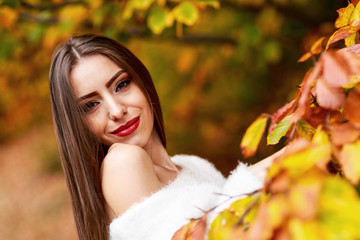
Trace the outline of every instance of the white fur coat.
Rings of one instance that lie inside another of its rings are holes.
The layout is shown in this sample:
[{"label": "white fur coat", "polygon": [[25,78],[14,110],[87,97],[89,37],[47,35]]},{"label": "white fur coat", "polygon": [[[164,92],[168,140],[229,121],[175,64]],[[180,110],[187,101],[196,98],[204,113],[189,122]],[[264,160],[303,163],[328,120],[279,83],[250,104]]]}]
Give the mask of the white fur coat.
[{"label": "white fur coat", "polygon": [[[248,170],[246,165],[240,163],[238,167],[234,170],[227,180],[222,175],[212,164],[205,160],[195,156],[181,155],[177,155],[171,158],[175,164],[183,168],[175,180],[165,187],[140,202],[135,204],[122,215],[111,222],[110,227],[110,240],[170,240],[175,232],[192,218],[200,218],[203,214],[203,210],[207,210],[218,205],[226,198],[215,193],[221,193],[231,196],[254,191],[262,186],[261,181],[257,178]],[[226,207],[226,204],[221,204],[208,219],[212,219],[222,209]]]}]

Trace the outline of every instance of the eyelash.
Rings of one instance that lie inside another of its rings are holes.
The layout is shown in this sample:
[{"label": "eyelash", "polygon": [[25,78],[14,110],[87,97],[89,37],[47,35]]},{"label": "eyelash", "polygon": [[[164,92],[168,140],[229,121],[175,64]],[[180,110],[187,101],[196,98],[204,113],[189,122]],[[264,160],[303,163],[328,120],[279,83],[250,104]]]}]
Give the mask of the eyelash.
[{"label": "eyelash", "polygon": [[[129,78],[122,80],[117,83],[115,87],[115,91],[116,93],[127,87],[131,83],[131,79],[127,79]],[[99,103],[100,102],[95,101],[91,101],[86,103],[83,105],[83,110],[87,113],[94,109]]]},{"label": "eyelash", "polygon": [[119,92],[121,90],[125,88],[130,84],[131,80],[128,78],[123,80],[122,80],[117,83],[115,87],[115,92]]}]

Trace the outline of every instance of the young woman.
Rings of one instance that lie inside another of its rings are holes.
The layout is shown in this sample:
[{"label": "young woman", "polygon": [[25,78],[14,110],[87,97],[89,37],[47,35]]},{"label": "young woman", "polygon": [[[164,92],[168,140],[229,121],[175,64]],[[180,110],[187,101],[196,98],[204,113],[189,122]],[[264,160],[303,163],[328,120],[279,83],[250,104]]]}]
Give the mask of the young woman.
[{"label": "young woman", "polygon": [[[181,155],[170,158],[167,153],[162,114],[158,97],[149,73],[143,64],[127,49],[115,41],[108,38],[91,34],[73,37],[57,48],[53,56],[50,72],[50,92],[54,123],[63,167],[72,203],[79,239],[163,239],[171,239],[172,234],[190,218],[201,216],[203,210],[211,208],[214,204],[215,192],[220,192],[225,180],[221,174],[208,162],[197,157]],[[246,184],[252,188],[260,186],[258,179],[246,174]]]}]

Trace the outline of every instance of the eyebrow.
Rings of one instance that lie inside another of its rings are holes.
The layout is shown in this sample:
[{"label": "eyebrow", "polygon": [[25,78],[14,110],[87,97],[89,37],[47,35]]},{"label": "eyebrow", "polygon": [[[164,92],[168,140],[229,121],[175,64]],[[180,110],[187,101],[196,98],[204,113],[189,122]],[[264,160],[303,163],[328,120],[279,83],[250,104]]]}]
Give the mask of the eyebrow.
[{"label": "eyebrow", "polygon": [[[126,71],[124,70],[119,70],[118,72],[113,75],[109,81],[105,84],[106,88],[109,88],[116,79]],[[94,96],[97,95],[96,92],[92,92],[90,93],[85,95],[79,98],[78,101],[79,102],[86,99]]]}]

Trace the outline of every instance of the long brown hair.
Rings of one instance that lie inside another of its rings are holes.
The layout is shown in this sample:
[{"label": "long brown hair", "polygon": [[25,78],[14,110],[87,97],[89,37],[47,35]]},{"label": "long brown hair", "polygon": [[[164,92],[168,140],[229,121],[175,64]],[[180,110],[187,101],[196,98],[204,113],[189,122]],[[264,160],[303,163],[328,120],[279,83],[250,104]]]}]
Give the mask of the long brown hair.
[{"label": "long brown hair", "polygon": [[53,56],[49,76],[49,83],[53,120],[63,168],[71,200],[79,239],[93,240],[109,239],[108,219],[101,187],[100,170],[101,163],[106,153],[106,147],[93,135],[85,121],[82,108],[78,106],[69,78],[71,71],[82,58],[94,55],[102,55],[107,57],[129,74],[146,96],[154,114],[154,124],[164,146],[166,145],[162,113],[158,96],[149,72],[139,59],[125,47],[112,39],[92,34],[87,34],[78,36],[74,36],[64,43],[58,46]]}]

